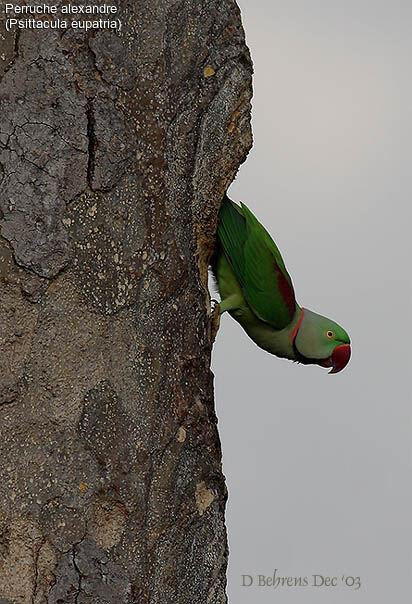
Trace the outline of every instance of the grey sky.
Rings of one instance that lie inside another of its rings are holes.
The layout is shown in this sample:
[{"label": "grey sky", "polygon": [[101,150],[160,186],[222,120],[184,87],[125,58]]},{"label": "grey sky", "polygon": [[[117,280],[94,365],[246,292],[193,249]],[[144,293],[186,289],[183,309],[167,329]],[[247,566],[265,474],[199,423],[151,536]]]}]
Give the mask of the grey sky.
[{"label": "grey sky", "polygon": [[[246,202],[276,240],[292,277],[299,303],[338,321],[350,332],[354,357],[344,372],[330,376],[321,367],[305,367],[275,358],[256,347],[229,316],[223,316],[214,352],[217,407],[229,493],[228,514],[230,555],[229,596],[231,604],[270,603],[319,604],[408,602],[412,594],[410,579],[412,544],[412,456],[410,383],[411,333],[410,229],[412,110],[411,62],[412,52],[412,5],[411,1],[342,0],[242,0],[240,4],[248,43],[255,66],[253,110],[254,148],[229,192],[233,199]],[[282,576],[309,576],[313,573],[361,576],[362,588],[354,593],[340,585],[336,588],[299,588],[241,587],[241,573],[272,575],[275,567]]]}]

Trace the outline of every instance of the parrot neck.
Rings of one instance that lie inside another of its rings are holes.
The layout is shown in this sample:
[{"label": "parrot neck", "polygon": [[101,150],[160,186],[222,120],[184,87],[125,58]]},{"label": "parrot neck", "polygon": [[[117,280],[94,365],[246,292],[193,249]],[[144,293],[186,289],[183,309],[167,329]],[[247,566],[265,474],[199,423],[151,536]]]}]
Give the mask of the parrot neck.
[{"label": "parrot neck", "polygon": [[296,308],[294,316],[290,324],[282,330],[276,330],[265,322],[258,320],[254,314],[246,307],[241,313],[231,312],[242,326],[246,332],[257,345],[270,353],[280,357],[292,360],[298,360],[294,349],[293,342],[303,318],[303,309],[296,304]]},{"label": "parrot neck", "polygon": [[[302,307],[300,314],[297,321],[290,334],[290,343],[292,347],[293,345],[296,337],[303,320],[305,311],[306,310]],[[295,318],[298,313],[299,312],[295,312]]]}]

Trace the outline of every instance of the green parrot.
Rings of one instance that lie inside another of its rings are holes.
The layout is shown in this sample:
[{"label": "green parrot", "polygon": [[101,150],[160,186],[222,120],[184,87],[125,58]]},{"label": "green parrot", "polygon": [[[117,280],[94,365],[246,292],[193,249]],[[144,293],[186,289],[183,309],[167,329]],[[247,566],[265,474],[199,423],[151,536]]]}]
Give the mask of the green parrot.
[{"label": "green parrot", "polygon": [[252,340],[261,348],[276,356],[307,364],[315,364],[331,368],[330,373],[338,373],[348,364],[351,353],[350,340],[346,331],[335,322],[297,304],[291,279],[276,245],[266,230],[243,203],[239,206],[225,195],[220,211],[215,250],[211,260],[211,267],[222,299],[215,309],[217,321],[223,312],[228,311],[233,318],[237,320]]}]

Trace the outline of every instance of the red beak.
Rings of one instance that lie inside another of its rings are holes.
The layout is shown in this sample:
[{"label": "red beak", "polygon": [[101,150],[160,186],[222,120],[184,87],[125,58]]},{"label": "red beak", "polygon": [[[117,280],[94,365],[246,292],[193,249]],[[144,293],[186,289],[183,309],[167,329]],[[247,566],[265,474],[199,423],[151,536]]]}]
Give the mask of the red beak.
[{"label": "red beak", "polygon": [[349,361],[351,356],[351,348],[349,344],[342,344],[344,345],[337,346],[334,350],[331,357],[332,366],[332,370],[329,372],[330,374],[339,372],[345,368]]}]

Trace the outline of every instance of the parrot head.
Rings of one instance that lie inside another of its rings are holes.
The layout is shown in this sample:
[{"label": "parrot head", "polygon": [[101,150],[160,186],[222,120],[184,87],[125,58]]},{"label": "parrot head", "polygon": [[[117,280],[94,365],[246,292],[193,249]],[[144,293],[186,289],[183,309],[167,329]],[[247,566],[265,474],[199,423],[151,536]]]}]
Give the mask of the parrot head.
[{"label": "parrot head", "polygon": [[295,352],[298,361],[304,364],[317,364],[326,367],[331,367],[330,373],[336,373],[344,369],[349,361],[351,354],[350,339],[347,333],[343,328],[333,321],[325,317],[304,308],[303,307],[297,323],[291,334],[291,342]]}]

